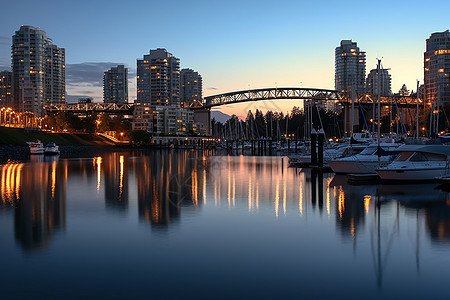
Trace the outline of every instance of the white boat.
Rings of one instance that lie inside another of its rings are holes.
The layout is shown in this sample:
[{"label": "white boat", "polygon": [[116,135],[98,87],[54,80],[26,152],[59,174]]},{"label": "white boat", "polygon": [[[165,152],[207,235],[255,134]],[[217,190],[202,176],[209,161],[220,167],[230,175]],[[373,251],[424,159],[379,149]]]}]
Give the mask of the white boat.
[{"label": "white boat", "polygon": [[27,142],[27,143],[29,146],[30,150],[30,154],[44,154],[45,147],[44,149],[43,143],[38,140],[37,142]]},{"label": "white boat", "polygon": [[51,142],[45,146],[44,154],[49,155],[55,155],[60,153],[59,150],[59,148],[55,143]]},{"label": "white boat", "polygon": [[449,143],[450,141],[450,133],[446,133],[444,134],[438,135],[438,138],[444,143]]},{"label": "white boat", "polygon": [[398,148],[400,153],[392,163],[384,167],[375,170],[382,180],[395,181],[430,181],[448,174],[450,150],[450,145],[405,145]]},{"label": "white boat", "polygon": [[[333,148],[324,150],[323,155],[324,164],[326,165],[328,161],[333,160],[344,157],[357,154],[367,147],[363,145],[358,145],[342,144]],[[292,154],[288,155],[290,165],[300,165],[311,164],[311,154],[305,153],[300,154]]]},{"label": "white boat", "polygon": [[396,143],[380,143],[379,147],[380,146],[383,151],[388,153],[378,153],[378,144],[371,144],[361,152],[358,154],[351,156],[336,159],[328,161],[328,163],[334,172],[338,174],[376,174],[375,169],[381,166],[385,166],[391,163],[397,153],[393,153],[401,145]]}]

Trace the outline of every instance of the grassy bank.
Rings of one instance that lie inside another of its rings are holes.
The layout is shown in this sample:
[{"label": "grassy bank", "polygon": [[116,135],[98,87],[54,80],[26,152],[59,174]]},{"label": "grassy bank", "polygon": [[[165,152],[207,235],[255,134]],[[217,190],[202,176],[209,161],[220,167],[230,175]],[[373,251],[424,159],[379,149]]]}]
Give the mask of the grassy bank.
[{"label": "grassy bank", "polygon": [[80,145],[89,146],[109,146],[114,145],[114,143],[105,138],[102,137],[95,134],[82,134],[60,133],[52,133],[39,131],[33,132],[26,131],[25,129],[17,128],[0,127],[0,145],[26,145],[26,142],[41,140],[45,144],[50,142],[54,142],[58,145],[76,146]]}]

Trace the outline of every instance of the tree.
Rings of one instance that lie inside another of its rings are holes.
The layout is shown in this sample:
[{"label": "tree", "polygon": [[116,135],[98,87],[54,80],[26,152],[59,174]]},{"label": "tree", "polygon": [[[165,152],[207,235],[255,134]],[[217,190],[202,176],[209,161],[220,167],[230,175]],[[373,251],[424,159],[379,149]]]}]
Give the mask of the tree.
[{"label": "tree", "polygon": [[146,144],[150,143],[151,139],[151,134],[144,130],[134,130],[130,132],[130,138],[132,142],[132,143],[140,145],[141,144]]},{"label": "tree", "polygon": [[113,130],[112,127],[112,121],[110,117],[106,114],[102,114],[100,118],[100,122],[98,126],[98,131],[101,132],[109,131]]},{"label": "tree", "polygon": [[399,94],[402,96],[409,96],[410,94],[410,93],[406,85],[407,84],[403,84],[401,89],[399,90]]}]

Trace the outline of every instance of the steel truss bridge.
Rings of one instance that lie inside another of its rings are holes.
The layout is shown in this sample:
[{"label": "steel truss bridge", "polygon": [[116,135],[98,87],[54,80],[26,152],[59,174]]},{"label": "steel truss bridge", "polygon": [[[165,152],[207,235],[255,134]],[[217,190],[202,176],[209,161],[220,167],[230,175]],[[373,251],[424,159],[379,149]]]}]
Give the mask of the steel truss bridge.
[{"label": "steel truss bridge", "polygon": [[[256,89],[232,92],[204,97],[203,103],[198,103],[189,108],[196,110],[202,110],[224,105],[255,101],[274,100],[284,100],[288,99],[297,100],[307,100],[320,101],[333,100],[346,106],[350,105],[352,101],[350,96],[346,93],[334,90],[310,88],[265,88],[263,89]],[[84,114],[92,112],[115,114],[132,114],[133,108],[136,104],[132,103],[86,103],[84,104],[51,104],[46,107],[47,111],[52,112],[64,111]],[[397,96],[381,97],[381,105],[396,105],[400,107],[415,107],[417,103],[417,99],[415,95],[413,96]],[[378,99],[376,95],[362,94],[358,94],[355,104],[366,105],[376,103]]]},{"label": "steel truss bridge", "polygon": [[97,112],[99,113],[124,114],[132,114],[133,110],[134,103],[85,103],[81,104],[77,103],[71,103],[73,104],[66,103],[68,104],[51,104],[46,106],[45,109],[50,112],[62,112],[85,113]]},{"label": "steel truss bridge", "polygon": [[[254,101],[291,99],[302,100],[333,100],[345,105],[351,104],[352,100],[350,96],[346,93],[333,90],[309,88],[267,88],[263,89],[246,90],[221,94],[205,97],[202,106],[193,107],[194,109],[207,108],[230,104]],[[403,107],[407,106],[411,107],[416,105],[417,101],[416,96],[398,96],[381,97],[380,101],[382,105],[392,105],[396,104]],[[363,105],[376,103],[378,99],[376,95],[362,94],[358,94],[356,102]]]}]

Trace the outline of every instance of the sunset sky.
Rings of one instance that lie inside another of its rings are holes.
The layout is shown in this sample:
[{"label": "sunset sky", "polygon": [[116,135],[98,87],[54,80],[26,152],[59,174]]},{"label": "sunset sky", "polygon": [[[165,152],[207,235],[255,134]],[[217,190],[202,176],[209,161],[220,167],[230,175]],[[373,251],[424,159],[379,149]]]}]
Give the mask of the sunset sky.
[{"label": "sunset sky", "polygon": [[[124,63],[129,69],[129,93],[131,100],[136,98],[136,60],[156,47],[163,47],[181,59],[181,68],[191,68],[199,72],[203,78],[205,96],[226,92],[255,88],[293,86],[334,89],[334,50],[342,39],[353,39],[367,55],[367,74],[376,64],[376,58],[382,58],[383,66],[391,69],[393,92],[398,91],[404,82],[410,89],[416,89],[416,79],[423,81],[423,55],[426,40],[432,32],[444,31],[450,28],[449,18],[446,14],[450,8],[450,1],[434,1],[428,7],[434,11],[427,12],[424,1],[365,1],[353,2],[331,1],[164,1],[66,1],[10,1],[3,3],[0,21],[0,70],[9,69],[11,61],[10,57],[11,37],[22,24],[42,27],[57,46],[66,48],[66,87],[69,101],[81,96],[92,96],[97,101],[102,101],[102,75],[109,67]],[[294,105],[300,106],[301,101],[285,101],[275,103],[257,103],[258,108],[288,111]],[[256,108],[245,104],[221,107],[222,112],[244,116],[247,110]]]}]

